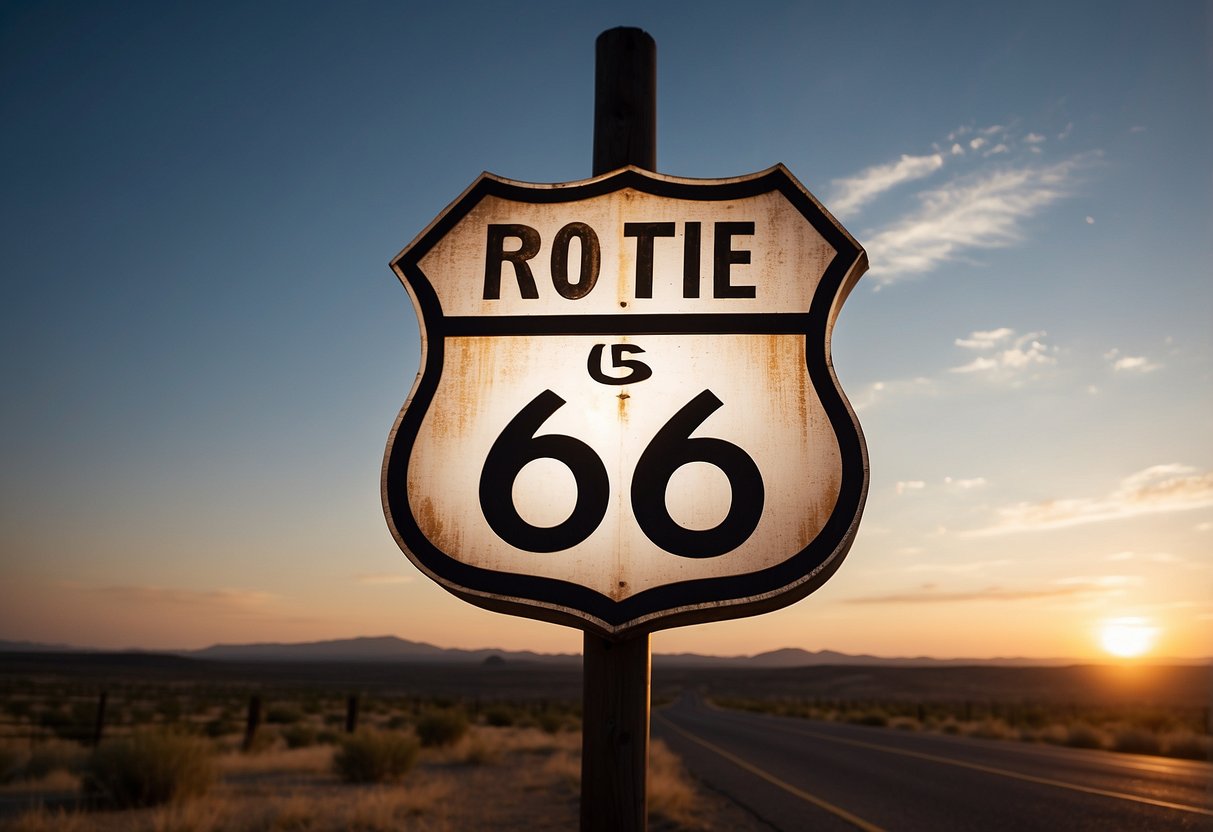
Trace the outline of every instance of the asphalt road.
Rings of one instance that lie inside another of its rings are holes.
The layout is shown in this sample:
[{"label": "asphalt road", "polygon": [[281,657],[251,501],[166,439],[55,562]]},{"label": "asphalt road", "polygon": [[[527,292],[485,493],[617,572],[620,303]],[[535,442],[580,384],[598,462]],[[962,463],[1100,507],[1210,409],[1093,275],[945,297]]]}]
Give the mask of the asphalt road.
[{"label": "asphalt road", "polygon": [[652,734],[666,742],[700,780],[743,806],[776,830],[957,830],[989,832],[1036,830],[1213,830],[1213,764],[991,740],[980,740],[720,710],[690,694],[653,713]]}]

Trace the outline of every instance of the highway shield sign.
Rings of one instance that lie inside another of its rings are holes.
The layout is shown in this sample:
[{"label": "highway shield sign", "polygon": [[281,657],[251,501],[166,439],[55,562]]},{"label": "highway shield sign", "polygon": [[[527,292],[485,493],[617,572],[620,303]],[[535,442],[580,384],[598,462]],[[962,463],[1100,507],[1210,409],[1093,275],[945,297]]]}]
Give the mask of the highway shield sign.
[{"label": "highway shield sign", "polygon": [[836,571],[855,537],[869,482],[862,430],[832,371],[829,340],[840,307],[868,264],[863,249],[782,165],[752,176],[715,180],[676,179],[629,167],[586,181],[537,186],[483,174],[392,262],[422,322],[422,368],[389,438],[381,480],[385,513],[397,543],[421,570],[451,592],[486,608],[569,624],[610,637],[775,609],[807,595]]}]

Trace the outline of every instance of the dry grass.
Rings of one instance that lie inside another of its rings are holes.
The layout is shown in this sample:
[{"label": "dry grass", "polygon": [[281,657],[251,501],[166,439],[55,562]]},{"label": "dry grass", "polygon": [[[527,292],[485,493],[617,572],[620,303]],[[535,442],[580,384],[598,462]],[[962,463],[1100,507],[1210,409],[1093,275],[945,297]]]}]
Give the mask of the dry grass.
[{"label": "dry grass", "polygon": [[128,808],[156,805],[199,797],[209,791],[217,778],[213,745],[202,739],[165,730],[143,730],[118,739],[104,742],[91,753],[83,773],[83,786],[85,793],[116,808]]},{"label": "dry grass", "polygon": [[665,821],[681,829],[697,829],[700,823],[697,813],[700,801],[694,784],[687,774],[680,759],[660,740],[654,740],[650,747],[647,786],[650,817]]},{"label": "dry grass", "polygon": [[142,811],[81,813],[49,811],[41,808],[27,812],[1,828],[15,832],[188,832],[344,832],[351,829],[361,832],[394,832],[398,830],[441,830],[446,828],[443,810],[455,788],[446,778],[429,777],[403,787],[377,787],[299,792],[218,795]]},{"label": "dry grass", "polygon": [[38,807],[19,816],[1,827],[9,832],[92,832],[95,828],[87,815],[56,810],[48,810],[42,807]]},{"label": "dry grass", "polygon": [[257,754],[227,753],[218,758],[219,771],[224,775],[271,774],[318,774],[331,770],[334,747],[325,745],[293,749],[283,749]]},{"label": "dry grass", "polygon": [[[332,747],[322,746],[252,755],[228,754],[218,758],[224,781],[205,797],[137,810],[66,813],[38,809],[0,824],[0,830],[19,832],[356,832],[446,832],[465,829],[522,830],[529,832],[575,828],[580,780],[580,735],[574,731],[550,735],[537,728],[475,726],[455,747],[423,749],[417,768],[399,785],[343,785],[331,771]],[[721,808],[699,792],[676,756],[659,740],[651,745],[648,784],[651,824],[655,832],[734,829],[737,823],[717,819]],[[303,781],[275,775],[307,775]]]},{"label": "dry grass", "polygon": [[34,794],[41,793],[74,792],[79,790],[81,781],[79,775],[62,769],[57,769],[39,778],[20,780],[0,786],[0,794]]}]

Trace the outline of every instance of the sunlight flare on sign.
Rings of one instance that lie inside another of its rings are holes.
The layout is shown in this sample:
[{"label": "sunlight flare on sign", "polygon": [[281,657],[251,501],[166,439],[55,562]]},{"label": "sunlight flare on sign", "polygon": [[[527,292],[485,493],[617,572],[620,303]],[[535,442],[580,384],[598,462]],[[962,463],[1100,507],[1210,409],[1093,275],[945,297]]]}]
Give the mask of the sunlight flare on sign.
[{"label": "sunlight flare on sign", "polygon": [[1159,629],[1154,627],[1148,619],[1136,617],[1123,617],[1103,622],[1100,629],[1100,642],[1104,650],[1113,655],[1123,658],[1132,658],[1142,656],[1151,650]]}]

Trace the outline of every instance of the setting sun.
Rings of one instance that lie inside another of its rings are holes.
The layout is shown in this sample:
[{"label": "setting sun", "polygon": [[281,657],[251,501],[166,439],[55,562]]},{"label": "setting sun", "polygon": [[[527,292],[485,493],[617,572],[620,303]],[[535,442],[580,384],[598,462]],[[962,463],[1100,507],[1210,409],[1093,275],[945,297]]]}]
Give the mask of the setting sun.
[{"label": "setting sun", "polygon": [[1119,618],[1106,621],[1100,629],[1100,640],[1103,647],[1108,653],[1124,658],[1130,658],[1143,655],[1151,649],[1158,631],[1146,618]]}]

